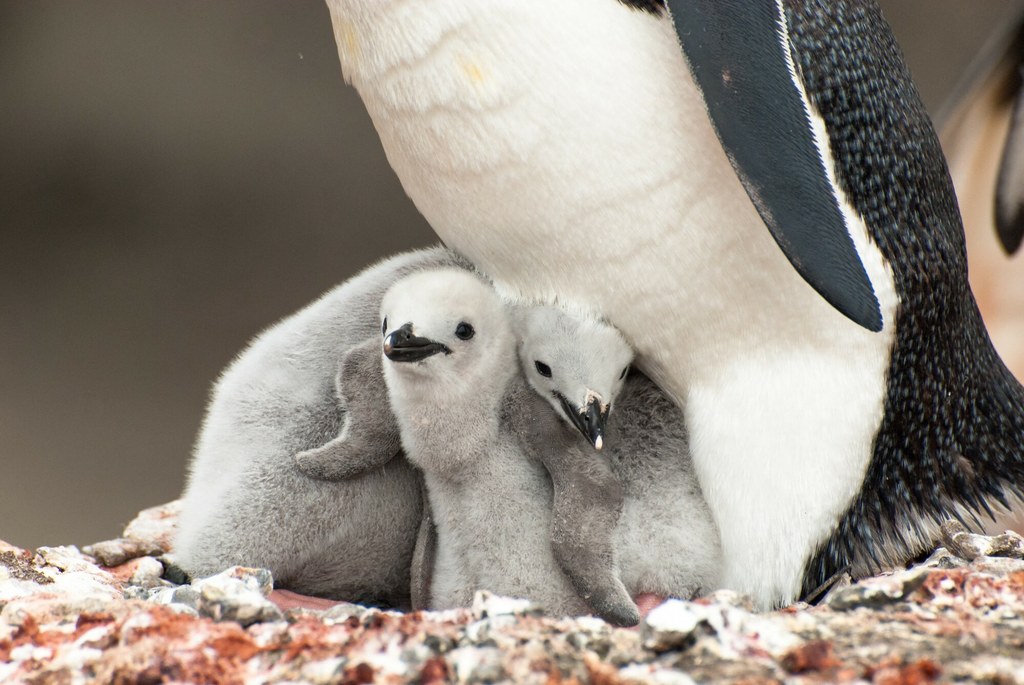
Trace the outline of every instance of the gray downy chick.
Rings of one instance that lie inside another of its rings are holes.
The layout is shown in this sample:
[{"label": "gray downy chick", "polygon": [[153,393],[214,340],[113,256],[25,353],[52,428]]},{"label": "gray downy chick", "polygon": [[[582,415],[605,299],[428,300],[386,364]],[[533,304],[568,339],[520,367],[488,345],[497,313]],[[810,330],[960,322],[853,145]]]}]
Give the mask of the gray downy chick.
[{"label": "gray downy chick", "polygon": [[381,310],[386,325],[384,373],[392,407],[400,427],[402,444],[410,462],[422,469],[437,536],[430,591],[432,608],[468,606],[476,589],[486,589],[505,595],[529,597],[556,614],[582,614],[588,610],[554,559],[550,544],[552,485],[542,465],[524,453],[517,434],[509,429],[510,417],[522,414],[534,394],[522,380],[516,355],[516,343],[507,312],[492,287],[466,271],[448,270],[414,274],[399,282],[385,295]]},{"label": "gray downy chick", "polygon": [[530,411],[511,417],[512,426],[529,456],[543,464],[553,481],[551,544],[555,558],[579,594],[600,617],[620,625],[636,625],[640,614],[621,578],[613,538],[623,506],[623,489],[619,478],[599,452],[605,444],[607,424],[614,399],[621,389],[634,353],[617,329],[587,314],[571,312],[560,306],[541,305],[512,308],[519,339],[518,351],[523,373],[535,393]]},{"label": "gray downy chick", "polygon": [[406,607],[409,599],[409,569],[422,509],[420,476],[401,457],[350,481],[328,482],[309,479],[295,467],[294,454],[324,445],[342,432],[346,411],[339,404],[351,405],[354,396],[336,397],[336,376],[345,354],[380,334],[378,312],[383,293],[400,277],[424,269],[465,264],[453,252],[437,248],[400,255],[377,264],[329,292],[315,302],[260,334],[223,373],[215,386],[194,451],[175,548],[177,563],[194,576],[208,575],[235,564],[270,568],[278,585],[301,593],[351,601]]},{"label": "gray downy chick", "polygon": [[697,479],[682,411],[664,391],[639,370],[631,369],[607,425],[607,446],[603,453],[622,484],[624,505],[615,534],[615,545],[622,581],[633,597],[643,593],[682,598],[690,598],[722,587],[723,558],[719,530]]},{"label": "gray downy chick", "polygon": [[718,532],[694,474],[682,412],[652,381],[638,371],[628,372],[633,351],[617,329],[595,317],[551,306],[515,308],[520,334],[519,354],[524,374],[539,398],[546,400],[562,420],[525,425],[521,439],[529,452],[544,463],[554,483],[552,542],[555,556],[579,593],[602,616],[626,625],[639,619],[631,598],[643,593],[686,598],[718,587],[722,560]]}]

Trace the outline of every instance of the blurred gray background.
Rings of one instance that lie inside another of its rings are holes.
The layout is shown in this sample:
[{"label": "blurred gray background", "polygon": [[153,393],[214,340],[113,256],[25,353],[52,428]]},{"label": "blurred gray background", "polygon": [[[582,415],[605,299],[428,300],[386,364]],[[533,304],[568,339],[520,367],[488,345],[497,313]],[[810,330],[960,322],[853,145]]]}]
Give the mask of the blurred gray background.
[{"label": "blurred gray background", "polygon": [[[137,510],[176,498],[183,486],[190,447],[201,419],[210,382],[251,336],[379,257],[433,241],[433,235],[401,191],[355,92],[342,81],[327,11],[321,0],[182,0],[0,1],[0,458],[0,538],[21,546],[90,542],[115,536]],[[988,32],[1006,26],[1011,0],[889,0],[883,3],[929,107],[939,108]]]}]

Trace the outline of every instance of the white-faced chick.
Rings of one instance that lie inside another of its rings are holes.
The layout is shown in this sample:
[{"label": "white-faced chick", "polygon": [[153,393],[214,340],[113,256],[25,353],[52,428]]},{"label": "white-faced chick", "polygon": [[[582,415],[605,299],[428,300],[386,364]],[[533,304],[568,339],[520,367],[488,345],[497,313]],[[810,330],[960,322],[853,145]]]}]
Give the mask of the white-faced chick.
[{"label": "white-faced chick", "polygon": [[543,466],[524,453],[517,435],[509,430],[510,416],[521,414],[534,394],[522,380],[516,355],[516,341],[505,307],[491,287],[476,276],[459,269],[415,274],[400,281],[385,295],[381,310],[384,331],[384,373],[407,459],[423,470],[437,536],[429,603],[435,609],[470,605],[474,591],[483,588],[500,594],[530,598],[557,614],[585,614],[587,608],[555,561],[550,544],[552,484]]},{"label": "white-faced chick", "polygon": [[[516,307],[520,363],[530,386],[552,406],[562,421],[520,423],[520,440],[530,454],[544,463],[554,483],[552,546],[557,559],[579,593],[599,615],[619,624],[635,624],[639,617],[632,599],[643,593],[686,598],[717,588],[722,563],[718,533],[694,473],[682,412],[654,383],[638,371],[629,372],[632,350],[617,328],[587,313],[556,306]],[[520,417],[536,416],[540,412],[523,412]]]}]

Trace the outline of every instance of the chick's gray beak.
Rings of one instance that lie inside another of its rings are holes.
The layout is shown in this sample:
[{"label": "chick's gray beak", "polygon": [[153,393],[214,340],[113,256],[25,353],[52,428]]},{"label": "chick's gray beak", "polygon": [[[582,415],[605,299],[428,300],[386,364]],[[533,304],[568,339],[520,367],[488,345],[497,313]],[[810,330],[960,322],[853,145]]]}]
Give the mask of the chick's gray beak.
[{"label": "chick's gray beak", "polygon": [[571,422],[588,440],[597,450],[601,450],[603,446],[603,437],[605,432],[610,406],[606,405],[602,411],[600,398],[591,396],[583,407],[578,407],[569,402],[563,395],[557,394],[564,412]]},{"label": "chick's gray beak", "polygon": [[439,353],[450,354],[449,348],[442,343],[414,335],[412,331],[412,323],[407,323],[384,338],[383,351],[388,359],[395,362],[413,362],[422,360]]}]

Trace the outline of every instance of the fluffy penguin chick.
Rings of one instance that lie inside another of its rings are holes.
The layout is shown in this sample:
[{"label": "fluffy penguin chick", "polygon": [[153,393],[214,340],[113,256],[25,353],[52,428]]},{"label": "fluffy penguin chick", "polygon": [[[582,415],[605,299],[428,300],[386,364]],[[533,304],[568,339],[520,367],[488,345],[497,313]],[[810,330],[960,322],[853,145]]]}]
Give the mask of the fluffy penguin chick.
[{"label": "fluffy penguin chick", "polygon": [[335,482],[307,479],[295,466],[294,454],[323,445],[339,434],[346,414],[335,394],[335,378],[341,358],[368,339],[379,339],[378,311],[383,294],[397,279],[419,270],[464,264],[454,253],[438,248],[399,255],[374,266],[329,292],[314,303],[266,330],[228,367],[216,384],[195,449],[175,549],[178,564],[194,575],[208,575],[234,564],[270,568],[279,587],[336,599],[405,606],[409,598],[409,569],[422,509],[419,476],[401,457],[356,479]]},{"label": "fluffy penguin chick", "polygon": [[719,532],[696,475],[682,412],[669,396],[644,374],[634,369],[629,374],[608,420],[606,457],[623,487],[623,511],[615,531],[615,548],[620,564],[620,579],[634,597],[642,593],[685,598],[722,587],[723,558]]},{"label": "fluffy penguin chick", "polygon": [[518,372],[515,340],[505,308],[494,291],[475,276],[464,271],[446,270],[415,274],[400,281],[385,295],[381,311],[387,333],[384,343],[384,373],[393,410],[400,426],[402,444],[409,460],[423,471],[437,534],[437,548],[431,587],[431,605],[439,609],[469,605],[477,588],[532,599],[556,614],[581,614],[588,610],[554,560],[550,540],[552,487],[542,466],[522,452],[517,436],[509,430],[509,416],[522,412],[533,394]]},{"label": "fluffy penguin chick", "polygon": [[617,330],[594,317],[553,306],[514,306],[513,311],[519,340],[518,351],[523,373],[536,394],[530,401],[530,410],[511,416],[512,427],[527,453],[545,466],[553,482],[551,544],[556,559],[582,598],[603,618],[619,625],[636,625],[640,613],[621,580],[612,537],[622,510],[623,489],[618,478],[598,451],[604,446],[608,416],[631,363],[633,351]]},{"label": "fluffy penguin chick", "polygon": [[520,340],[519,354],[524,374],[542,402],[548,401],[556,412],[545,412],[552,420],[523,421],[523,417],[544,417],[544,410],[520,414],[521,442],[532,455],[543,462],[554,483],[552,542],[555,556],[579,593],[600,615],[620,623],[634,623],[639,619],[630,597],[645,593],[686,598],[717,587],[722,563],[718,532],[695,476],[681,411],[649,378],[636,371],[626,378],[633,351],[617,329],[596,318],[557,307],[517,307],[515,311]]}]

